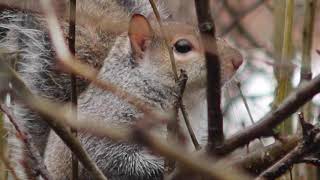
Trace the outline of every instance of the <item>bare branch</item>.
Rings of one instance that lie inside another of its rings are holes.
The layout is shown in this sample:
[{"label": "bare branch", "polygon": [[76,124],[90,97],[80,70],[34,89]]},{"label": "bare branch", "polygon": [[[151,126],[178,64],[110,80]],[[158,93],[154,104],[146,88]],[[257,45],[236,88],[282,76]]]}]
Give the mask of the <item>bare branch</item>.
[{"label": "bare branch", "polygon": [[[75,56],[75,48],[76,28],[76,0],[70,0],[69,17],[69,28],[68,41],[69,49],[73,56]],[[78,102],[77,101],[78,97],[77,96],[77,82],[76,75],[72,73],[70,74],[71,84],[71,101],[74,107],[77,107]],[[78,165],[78,161],[75,155],[73,153],[72,156],[72,178],[73,180],[77,180],[78,178],[78,173],[79,169]],[[77,137],[77,130],[75,129],[71,129],[72,133]],[[75,108],[71,110],[75,110],[74,114],[77,114],[77,108]]]},{"label": "bare branch", "polygon": [[289,137],[282,142],[277,141],[277,142],[271,145],[265,147],[261,149],[254,151],[249,154],[244,156],[245,157],[236,158],[232,163],[233,166],[237,167],[241,167],[251,174],[257,175],[275,163],[283,157],[289,152],[295,148],[300,140],[301,139],[296,136],[291,136],[293,137]]},{"label": "bare branch", "polygon": [[[167,34],[164,29],[162,23],[160,15],[155,3],[154,0],[149,0],[149,2],[153,10],[155,16],[159,25],[161,34],[164,38],[166,48],[169,54],[172,70],[174,77],[175,81],[177,82],[179,78],[178,76],[177,69],[175,61],[174,56]],[[168,130],[167,137],[168,141],[175,142],[177,142],[177,133],[176,129],[179,128],[179,116],[178,114],[180,105],[182,100],[182,96],[183,92],[182,92],[177,99],[177,101],[174,108],[174,114],[173,119],[168,122],[167,127],[167,132]],[[175,162],[171,159],[166,159],[165,162],[165,174],[172,172],[175,166]]]},{"label": "bare branch", "polygon": [[209,4],[209,0],[195,0],[195,3],[198,21],[198,26],[201,33],[201,38],[205,49],[205,53],[207,72],[207,93],[208,115],[208,153],[213,154],[215,147],[220,145],[223,141],[224,137],[223,130],[223,118],[221,110],[221,86],[220,64],[216,41],[216,31],[214,21],[210,13]]},{"label": "bare branch", "polygon": [[318,158],[304,158],[297,163],[304,163],[313,165],[317,167],[320,167],[320,159]]},{"label": "bare branch", "polygon": [[230,152],[239,147],[243,146],[247,144],[254,139],[258,138],[262,136],[269,136],[273,134],[272,129],[282,122],[292,114],[296,112],[300,107],[309,101],[317,94],[320,92],[320,74],[314,78],[314,79],[302,86],[286,98],[280,106],[276,109],[267,114],[259,121],[245,129],[238,132],[225,141],[224,144],[218,147],[218,154],[226,154]]},{"label": "bare branch", "polygon": [[244,104],[250,119],[252,124],[253,124],[255,123],[251,112],[247,101],[242,91],[241,87],[241,83],[238,81],[237,80],[236,84],[238,88],[240,95],[241,98]]},{"label": "bare branch", "polygon": [[308,123],[304,121],[303,117],[300,113],[300,120],[303,131],[303,138],[296,148],[289,153],[279,161],[275,164],[266,170],[257,177],[257,179],[267,178],[268,179],[274,179],[280,176],[290,169],[295,163],[299,163],[303,158],[310,155],[310,154],[318,152],[320,145],[320,128],[319,128]]}]

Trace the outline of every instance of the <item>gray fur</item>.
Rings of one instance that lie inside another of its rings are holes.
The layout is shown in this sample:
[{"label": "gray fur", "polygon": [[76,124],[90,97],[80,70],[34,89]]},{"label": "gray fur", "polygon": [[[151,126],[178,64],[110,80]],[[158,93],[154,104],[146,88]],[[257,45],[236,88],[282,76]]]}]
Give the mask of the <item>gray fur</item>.
[{"label": "gray fur", "polygon": [[[56,101],[61,102],[69,101],[70,97],[70,82],[69,75],[60,72],[57,68],[55,56],[51,43],[42,18],[35,15],[20,12],[6,11],[0,13],[0,48],[6,49],[10,55],[19,57],[17,63],[17,70],[24,81],[34,94]],[[162,177],[163,163],[157,158],[144,153],[145,150],[138,146],[127,145],[124,143],[119,144],[110,142],[104,139],[98,139],[93,136],[81,134],[80,137],[82,143],[91,156],[108,176],[115,180],[126,179],[155,179],[155,177]],[[69,152],[62,142],[51,132],[49,140],[47,138],[49,134],[49,128],[41,119],[38,115],[16,102],[15,109],[15,113],[27,129],[42,155],[47,141],[49,141],[50,146],[46,147],[45,158],[48,168],[57,179],[64,179],[60,168],[55,174],[55,168],[59,168],[64,153],[65,159],[70,159]],[[127,57],[131,57],[129,51],[125,57],[119,57],[119,60],[123,59],[127,63],[113,62],[113,68],[122,68],[122,72],[117,74],[118,79],[113,82],[118,82],[126,79],[130,76],[134,74],[135,80],[131,86],[140,87],[136,90],[141,95],[147,94],[150,100],[155,105],[159,105],[164,107],[168,106],[168,100],[165,96],[170,95],[172,91],[163,89],[155,82],[153,82],[148,79],[141,81],[141,72],[132,70],[132,74],[122,74],[133,68],[132,61]],[[115,120],[121,120],[125,124],[130,121],[135,121],[137,113],[132,107],[109,94],[108,94],[91,86],[85,93],[89,96],[103,96],[106,102],[113,98],[113,105],[118,103],[122,108],[113,108],[115,111],[111,113]],[[121,13],[129,18],[131,12],[147,15],[151,12],[151,7],[146,7],[147,1],[143,3],[140,1],[125,7],[129,11]],[[23,144],[19,143],[19,140],[12,136],[14,133],[12,132],[10,144],[16,145],[10,153],[18,164],[23,156]],[[79,78],[79,86],[80,92],[86,89],[87,82]],[[109,69],[103,69],[103,78],[107,78],[104,73],[114,76],[116,72],[108,73]],[[79,100],[80,108],[85,107],[87,103],[82,103],[83,97]],[[59,159],[59,163],[53,164],[54,160],[47,161],[51,157]],[[156,88],[144,88],[146,84],[155,84]],[[129,44],[126,37],[126,47],[122,47],[122,51],[129,48]],[[84,170],[82,173],[84,179],[90,178]],[[23,172],[21,171],[20,179],[26,179]],[[89,64],[102,64],[101,60],[97,61]],[[110,0],[111,7],[108,7],[110,12],[114,6]],[[115,67],[120,65],[128,65],[125,67]],[[119,46],[113,47],[116,51]],[[96,110],[94,114],[100,114]],[[121,169],[127,167],[126,171]],[[61,148],[54,148],[55,145]],[[105,115],[105,112],[99,115]],[[84,111],[89,111],[89,108]]]},{"label": "gray fur", "polygon": [[[131,145],[124,143],[117,143],[111,142],[106,139],[99,138],[87,133],[81,132],[79,136],[83,146],[87,151],[91,157],[108,177],[113,180],[125,180],[130,179],[135,180],[162,179],[163,161],[160,157],[154,156],[148,153],[146,149],[137,145]],[[128,36],[119,37],[115,45],[112,49],[99,73],[99,78],[111,82],[129,92],[143,99],[156,108],[165,111],[173,107],[174,93],[173,87],[166,87],[160,82],[146,75],[142,67],[133,63]],[[104,121],[107,124],[117,126],[129,126],[135,122],[138,118],[142,117],[143,114],[135,109],[135,107],[120,99],[111,93],[102,90],[94,86],[90,86],[79,98],[79,112],[85,113]],[[46,149],[45,160],[51,172],[58,172],[60,166],[56,159],[60,159],[61,154],[55,151],[64,144],[60,139],[50,137],[48,143],[51,145]],[[82,176],[88,178],[86,172]],[[56,136],[52,131],[51,136]]]},{"label": "gray fur", "polygon": [[[49,94],[54,92],[56,90],[44,86],[49,83],[44,76],[48,67],[52,66],[52,53],[50,49],[48,49],[48,40],[46,35],[41,31],[37,29],[37,23],[33,22],[33,17],[28,15],[19,13],[14,15],[12,12],[4,12],[0,18],[0,20],[7,20],[7,23],[0,24],[0,27],[6,31],[6,36],[0,40],[0,47],[6,50],[14,56],[19,56],[20,60],[16,62],[16,66],[23,79],[27,85],[34,93],[45,97],[49,97]],[[22,123],[35,139],[35,144],[38,145],[40,151],[43,152],[45,143],[45,140],[49,133],[49,129],[43,121],[39,121],[40,117],[34,113],[20,105],[16,104],[15,112],[18,119],[23,119]],[[45,89],[45,91],[40,91],[41,87]],[[53,99],[55,97],[51,95]]]},{"label": "gray fur", "polygon": [[[168,57],[167,51],[163,49],[163,40],[153,39],[150,45],[150,51],[144,53],[141,63],[135,62],[131,51],[131,47],[127,33],[115,35],[106,33],[97,37],[98,41],[104,45],[101,55],[95,55],[94,51],[90,51],[91,40],[85,27],[77,26],[77,37],[83,38],[85,43],[76,43],[77,55],[82,59],[99,70],[98,78],[111,82],[130,93],[148,102],[150,106],[164,112],[172,109],[175,98],[175,85]],[[69,75],[61,72],[57,69],[55,54],[42,18],[36,15],[19,12],[6,11],[0,13],[0,48],[5,48],[13,56],[18,56],[17,70],[27,85],[35,94],[55,101],[64,103],[70,101],[70,82]],[[85,132],[79,132],[79,139],[85,149],[110,180],[141,180],[162,179],[164,163],[162,158],[151,154],[146,148],[124,142],[113,142],[107,139],[97,137]],[[144,115],[133,106],[112,94],[94,86],[82,79],[78,78],[79,87],[78,108],[79,116],[89,114],[109,125],[118,126],[130,126]],[[49,171],[57,180],[71,179],[71,154],[69,150],[55,133],[49,130],[48,126],[42,121],[40,116],[21,105],[16,103],[15,110],[16,116],[20,119],[31,135],[44,158]],[[152,18],[152,10],[148,0],[78,0],[78,11],[85,10],[90,14],[94,12],[96,16],[110,17],[119,21],[128,21],[133,12]],[[187,70],[190,77],[188,83],[185,94],[185,103],[192,120],[205,120],[203,116],[203,103],[205,97],[205,66],[202,54],[189,63],[178,62],[179,67]],[[206,123],[192,122],[198,125],[195,129],[200,139],[205,136]],[[161,15],[165,18],[169,17],[164,1],[157,1]],[[81,166],[80,171],[80,179],[93,179]],[[222,68],[224,73],[221,77],[226,77],[223,81],[229,79],[233,73]],[[17,161],[23,157],[23,152],[14,151],[10,154],[21,153],[14,157]],[[15,137],[11,136],[19,147],[23,147]],[[160,134],[165,133],[165,127],[160,127]],[[67,29],[65,23],[61,23],[65,33]],[[231,64],[231,62],[223,62],[222,66]]]},{"label": "gray fur", "polygon": [[[129,14],[138,13],[143,15],[147,17],[154,14],[150,4],[149,0],[116,0],[119,4],[120,6],[125,8],[129,13]],[[169,18],[170,15],[166,4],[167,3],[166,0],[155,0],[156,4],[157,4],[158,10],[162,19],[166,19]]]}]

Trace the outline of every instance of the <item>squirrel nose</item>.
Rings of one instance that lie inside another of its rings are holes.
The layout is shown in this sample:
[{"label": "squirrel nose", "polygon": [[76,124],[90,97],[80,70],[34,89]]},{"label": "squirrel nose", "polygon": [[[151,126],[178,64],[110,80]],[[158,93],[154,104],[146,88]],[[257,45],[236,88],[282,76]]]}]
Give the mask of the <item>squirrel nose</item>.
[{"label": "squirrel nose", "polygon": [[238,56],[238,57],[231,58],[233,59],[231,60],[234,68],[235,70],[239,69],[239,67],[243,64],[243,60],[242,56]]}]

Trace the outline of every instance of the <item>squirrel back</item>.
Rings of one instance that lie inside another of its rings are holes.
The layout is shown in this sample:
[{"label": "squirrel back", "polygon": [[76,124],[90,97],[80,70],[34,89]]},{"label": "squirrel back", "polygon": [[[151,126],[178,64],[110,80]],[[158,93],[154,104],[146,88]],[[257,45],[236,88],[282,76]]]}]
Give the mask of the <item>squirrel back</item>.
[{"label": "squirrel back", "polygon": [[[174,81],[168,54],[165,48],[157,23],[152,21],[152,9],[147,0],[140,1],[110,0],[79,0],[77,5],[78,21],[76,29],[76,53],[78,57],[99,70],[99,78],[112,82],[129,92],[140,97],[159,110],[165,111],[173,106],[174,94]],[[0,14],[0,47],[5,49],[14,56],[17,56],[17,70],[29,88],[37,95],[59,102],[65,102],[70,100],[71,83],[69,75],[61,72],[57,65],[57,61],[44,20],[41,15],[12,11],[5,11]],[[163,163],[161,158],[150,154],[147,150],[137,145],[130,145],[123,143],[116,143],[81,132],[79,138],[85,148],[93,159],[108,177],[112,179],[162,179]],[[192,26],[171,21],[163,3],[158,3],[171,44],[174,50],[177,66],[187,71],[189,78],[185,95],[187,108],[192,109],[194,94],[203,96],[204,89],[206,84],[203,50],[197,29]],[[20,118],[25,127],[32,137],[41,154],[43,154],[49,170],[56,179],[65,178],[65,173],[69,176],[71,171],[70,164],[70,152],[56,135],[50,131],[48,127],[36,113],[21,105],[16,102],[15,109],[16,115]],[[143,114],[129,104],[109,93],[90,85],[86,80],[78,78],[79,100],[79,112],[96,116],[110,124],[129,126]],[[232,77],[242,61],[241,54],[219,38],[218,42],[218,51],[221,58],[222,80],[223,84]],[[102,21],[105,19],[110,20],[114,23],[126,24],[130,31],[105,31],[104,26],[94,25],[85,19],[86,15]],[[68,27],[66,19],[61,18],[61,24],[66,36]],[[83,177],[90,178],[83,170]],[[196,104],[205,99],[198,98]],[[130,16],[136,13],[143,14],[139,15]],[[45,147],[48,141],[50,146]],[[145,17],[149,17],[148,21]]]}]

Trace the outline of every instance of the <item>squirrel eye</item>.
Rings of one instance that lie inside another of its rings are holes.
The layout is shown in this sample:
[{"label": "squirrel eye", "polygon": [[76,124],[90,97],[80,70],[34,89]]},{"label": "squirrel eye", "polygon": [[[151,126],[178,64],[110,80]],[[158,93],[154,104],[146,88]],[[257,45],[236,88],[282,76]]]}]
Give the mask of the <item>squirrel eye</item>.
[{"label": "squirrel eye", "polygon": [[182,40],[178,40],[174,45],[174,50],[179,53],[187,53],[191,51],[192,49],[192,45],[189,41],[185,39],[180,39]]}]

